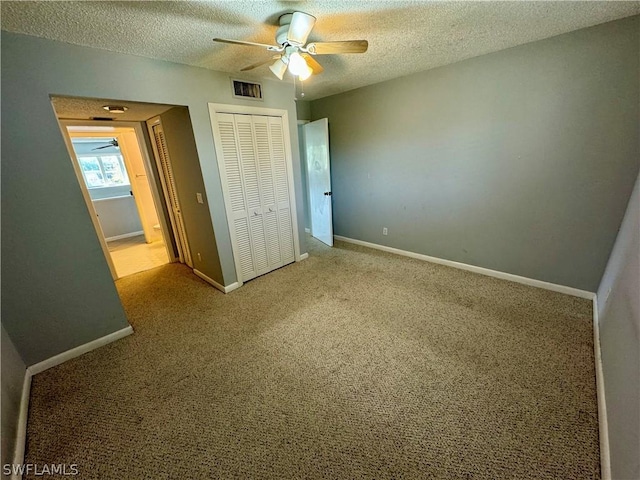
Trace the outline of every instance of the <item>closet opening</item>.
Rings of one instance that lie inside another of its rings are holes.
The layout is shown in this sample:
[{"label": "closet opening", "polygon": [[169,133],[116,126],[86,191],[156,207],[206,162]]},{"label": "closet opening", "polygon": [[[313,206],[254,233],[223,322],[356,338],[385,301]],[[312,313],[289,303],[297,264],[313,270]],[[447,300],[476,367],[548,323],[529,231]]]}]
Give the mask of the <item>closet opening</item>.
[{"label": "closet opening", "polygon": [[238,283],[239,284],[301,259],[299,243],[288,112],[284,110],[210,103],[209,108],[217,160],[222,186]]}]

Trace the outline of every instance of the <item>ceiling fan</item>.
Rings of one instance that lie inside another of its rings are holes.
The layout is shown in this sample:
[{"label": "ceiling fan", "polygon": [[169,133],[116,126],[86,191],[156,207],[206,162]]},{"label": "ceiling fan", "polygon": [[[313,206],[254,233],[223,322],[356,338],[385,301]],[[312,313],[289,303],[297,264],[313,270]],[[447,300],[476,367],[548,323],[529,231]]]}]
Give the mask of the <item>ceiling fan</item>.
[{"label": "ceiling fan", "polygon": [[306,13],[296,12],[284,14],[279,18],[279,27],[276,32],[275,38],[277,45],[270,45],[252,42],[219,38],[213,38],[215,42],[262,47],[275,54],[269,59],[244,67],[240,71],[247,71],[258,67],[270,62],[275,61],[269,68],[281,81],[287,69],[302,81],[306,80],[312,74],[320,74],[324,68],[312,57],[318,55],[352,53],[363,53],[367,51],[368,45],[367,40],[361,40],[326,42],[316,42],[306,43],[316,21],[315,17]]},{"label": "ceiling fan", "polygon": [[108,148],[115,147],[119,147],[119,144],[117,139],[115,138],[106,143],[104,146],[97,147],[92,149],[92,151]]}]

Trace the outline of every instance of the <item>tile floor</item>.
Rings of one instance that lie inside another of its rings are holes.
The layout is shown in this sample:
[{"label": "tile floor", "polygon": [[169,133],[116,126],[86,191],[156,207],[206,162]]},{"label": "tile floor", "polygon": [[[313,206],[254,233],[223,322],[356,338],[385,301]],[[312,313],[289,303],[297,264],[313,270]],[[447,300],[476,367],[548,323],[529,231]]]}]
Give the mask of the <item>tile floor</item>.
[{"label": "tile floor", "polygon": [[119,278],[150,269],[169,263],[169,259],[166,250],[164,242],[160,240],[147,245],[143,234],[138,236],[112,241],[107,244]]}]

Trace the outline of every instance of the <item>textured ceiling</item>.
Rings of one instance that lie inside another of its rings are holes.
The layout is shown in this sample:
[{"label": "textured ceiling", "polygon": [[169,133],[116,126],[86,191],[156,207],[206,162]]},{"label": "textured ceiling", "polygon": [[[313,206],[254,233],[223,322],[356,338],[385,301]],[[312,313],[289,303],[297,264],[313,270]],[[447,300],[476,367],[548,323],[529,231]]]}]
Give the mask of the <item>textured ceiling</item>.
[{"label": "textured ceiling", "polygon": [[[51,100],[58,118],[84,120],[96,117],[110,118],[121,121],[145,121],[170,109],[173,105],[156,104],[104,99],[84,98],[54,96]],[[106,105],[125,106],[129,108],[124,114],[113,114],[101,108]]]},{"label": "textured ceiling", "polygon": [[[237,74],[242,67],[269,58],[269,52],[260,48],[212,43],[213,36],[273,44],[278,15],[297,10],[313,14],[318,20],[309,40],[319,41],[365,39],[369,41],[369,50],[366,54],[320,56],[316,57],[325,68],[324,73],[305,81],[306,99],[314,99],[424,70],[605,22],[640,13],[640,2],[591,1],[585,2],[556,1],[473,2],[400,1],[298,1],[270,0],[266,1],[211,1],[205,2],[127,1],[1,2],[1,29],[82,45],[207,68]],[[274,78],[266,65],[242,78]]]}]

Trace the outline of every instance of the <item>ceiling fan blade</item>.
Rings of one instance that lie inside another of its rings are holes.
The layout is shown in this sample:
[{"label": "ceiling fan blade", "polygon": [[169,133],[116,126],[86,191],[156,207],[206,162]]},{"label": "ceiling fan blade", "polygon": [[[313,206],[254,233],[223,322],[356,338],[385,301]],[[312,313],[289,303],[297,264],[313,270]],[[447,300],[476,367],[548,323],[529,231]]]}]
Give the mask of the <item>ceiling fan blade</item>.
[{"label": "ceiling fan blade", "polygon": [[270,45],[252,42],[236,40],[227,39],[219,38],[214,38],[213,41],[223,43],[239,45],[250,46],[256,46],[266,48],[271,50],[278,49],[278,47]]},{"label": "ceiling fan blade", "polygon": [[92,151],[108,148],[113,147],[119,147],[118,139],[114,138],[112,140],[108,141],[105,145],[98,147],[92,149]]},{"label": "ceiling fan blade", "polygon": [[304,58],[308,65],[312,70],[314,75],[316,75],[322,73],[324,69],[311,55],[304,53],[300,54]]},{"label": "ceiling fan blade", "polygon": [[300,46],[304,45],[316,21],[316,18],[308,14],[301,12],[294,12],[290,23],[287,35],[287,40],[291,45]]},{"label": "ceiling fan blade", "polygon": [[276,55],[266,60],[252,64],[241,69],[240,71],[246,71],[251,70],[271,62],[276,59],[280,58],[280,55]]},{"label": "ceiling fan blade", "polygon": [[313,55],[337,54],[354,53],[363,53],[367,51],[368,47],[368,40],[354,40],[352,41],[320,42],[309,43],[306,48],[309,53]]}]

